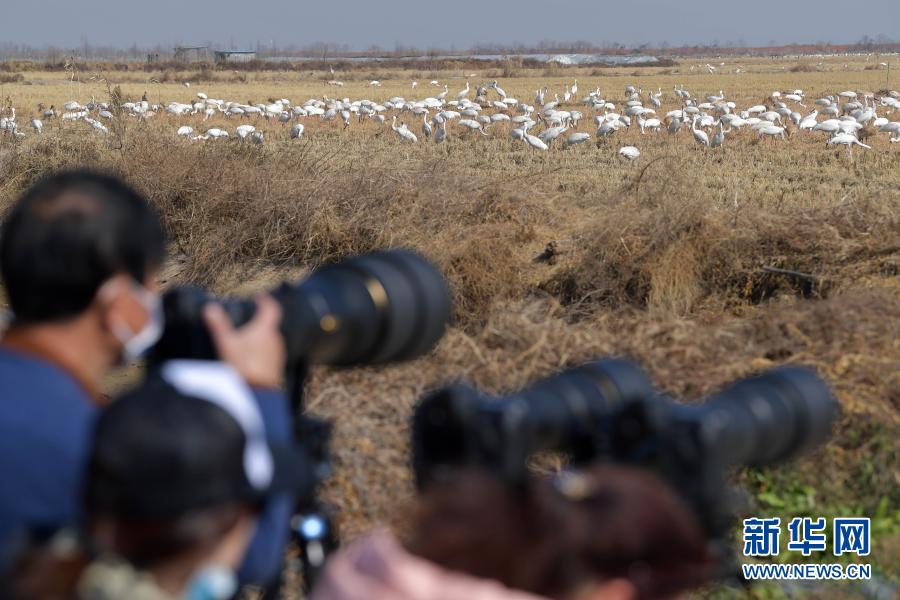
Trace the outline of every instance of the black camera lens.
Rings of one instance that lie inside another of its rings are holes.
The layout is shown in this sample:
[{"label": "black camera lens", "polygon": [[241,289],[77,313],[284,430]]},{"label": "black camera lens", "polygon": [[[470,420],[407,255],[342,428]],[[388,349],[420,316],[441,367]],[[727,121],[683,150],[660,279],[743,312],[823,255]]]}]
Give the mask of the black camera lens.
[{"label": "black camera lens", "polygon": [[[543,381],[531,387],[505,397],[491,397],[464,386],[452,386],[434,393],[420,403],[413,420],[413,463],[419,485],[433,479],[433,471],[446,467],[475,466],[487,468],[510,480],[523,475],[529,456],[542,451],[563,452],[576,466],[594,461],[611,460],[658,470],[674,483],[703,479],[701,473],[715,474],[734,465],[761,465],[784,461],[828,440],[838,405],[827,385],[813,370],[800,367],[782,367],[736,383],[699,405],[687,405],[659,396],[644,371],[636,363],[615,359],[595,361]],[[686,492],[689,497],[706,497],[711,479]]]},{"label": "black camera lens", "polygon": [[825,442],[831,434],[831,426],[837,415],[838,405],[828,386],[812,369],[792,366],[774,369],[757,376],[740,381],[713,396],[702,406],[689,408],[694,414],[691,419],[698,423],[703,445],[718,454],[724,463],[757,466],[783,461],[808,449]]},{"label": "black camera lens", "polygon": [[576,463],[586,461],[606,452],[611,436],[601,434],[609,429],[611,416],[618,407],[653,395],[653,385],[643,370],[633,362],[619,359],[606,359],[592,362],[567,371],[507,397],[490,397],[463,385],[451,386],[433,393],[421,402],[413,416],[412,439],[413,465],[417,483],[421,487],[442,476],[444,469],[465,466],[486,467],[508,480],[516,480],[523,476],[528,456],[543,451],[563,451]]},{"label": "black camera lens", "polygon": [[[286,345],[289,365],[312,363],[337,365],[378,364],[415,358],[429,351],[441,337],[450,317],[450,293],[446,282],[439,270],[419,255],[405,250],[392,250],[365,255],[319,269],[299,284],[284,284],[271,293],[282,308],[281,331]],[[201,289],[185,287],[168,292],[163,299],[166,328],[150,359],[157,362],[174,358],[214,358],[216,354],[202,319],[202,308],[214,299]],[[234,325],[239,326],[250,320],[257,307],[252,299],[223,300],[222,305]]]}]

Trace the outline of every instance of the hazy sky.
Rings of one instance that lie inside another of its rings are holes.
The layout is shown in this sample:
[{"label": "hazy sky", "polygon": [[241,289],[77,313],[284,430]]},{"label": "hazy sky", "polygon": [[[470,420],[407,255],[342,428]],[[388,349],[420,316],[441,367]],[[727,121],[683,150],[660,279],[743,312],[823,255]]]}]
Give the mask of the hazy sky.
[{"label": "hazy sky", "polygon": [[200,0],[152,0],[148,2],[113,0],[0,0],[0,42],[75,47],[85,38],[92,44],[119,46],[214,42],[254,47],[256,42],[303,45],[315,42],[335,42],[363,49],[375,43],[389,49],[397,44],[461,49],[483,42],[534,44],[540,40],[618,42],[629,46],[666,41],[672,44],[744,41],[750,44],[827,41],[856,42],[864,35],[900,38],[900,0],[864,0],[856,3],[843,0],[756,0],[748,3],[731,0],[517,0],[451,0],[437,3],[426,0]]}]

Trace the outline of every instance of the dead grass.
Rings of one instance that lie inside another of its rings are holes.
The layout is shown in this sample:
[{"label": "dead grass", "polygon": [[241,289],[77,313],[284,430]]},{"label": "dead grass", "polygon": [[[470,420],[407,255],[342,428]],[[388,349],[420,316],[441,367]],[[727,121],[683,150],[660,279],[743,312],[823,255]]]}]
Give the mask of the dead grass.
[{"label": "dead grass", "polygon": [[[14,144],[0,136],[0,214],[31,181],[52,169],[87,163],[123,174],[157,205],[183,262],[173,282],[199,282],[221,292],[255,290],[324,262],[385,246],[413,246],[435,260],[449,277],[455,298],[454,325],[434,353],[415,362],[383,369],[315,370],[308,390],[311,411],[336,420],[337,474],[327,487],[347,538],[401,517],[411,497],[406,436],[412,406],[425,390],[455,379],[470,380],[493,392],[509,391],[535,378],[597,355],[624,354],[640,360],[664,390],[694,400],[735,378],[786,362],[814,365],[834,386],[845,410],[833,443],[798,465],[765,471],[766,477],[815,487],[817,506],[870,516],[885,497],[892,507],[900,506],[900,186],[900,153],[878,137],[873,152],[853,155],[825,148],[820,138],[799,135],[775,147],[739,134],[723,153],[701,151],[689,137],[645,136],[630,130],[611,142],[537,154],[511,142],[499,126],[492,138],[454,134],[444,147],[402,145],[388,128],[354,124],[346,133],[334,124],[310,122],[304,140],[292,141],[278,124],[265,124],[267,142],[259,148],[229,142],[197,144],[174,138],[176,125],[201,122],[161,118],[145,123],[124,119],[108,138],[90,135],[76,125],[48,125],[45,135]],[[804,86],[809,94],[875,83],[861,67],[825,89],[822,72],[723,77],[729,92],[745,103],[776,87]],[[208,92],[235,98],[277,96],[281,84],[296,103],[321,83],[278,82],[263,78],[248,86],[226,83]],[[895,579],[900,532],[885,518],[872,562]],[[645,156],[635,164],[619,161],[615,151],[624,144],[638,144]],[[150,95],[184,99],[195,91],[166,83]],[[527,100],[541,80],[521,79],[506,89]],[[690,82],[696,94],[719,90],[720,82],[701,74]],[[378,97],[408,92],[409,81],[397,79],[377,91]],[[681,75],[648,76],[644,89],[671,86]],[[352,98],[376,95],[357,81],[341,91]],[[613,72],[601,82],[606,90],[627,82]],[[140,93],[141,84],[122,83],[123,97]],[[63,87],[46,86],[61,98],[80,87]],[[746,68],[773,69],[771,65],[749,61]],[[774,266],[800,275],[762,270]]]}]

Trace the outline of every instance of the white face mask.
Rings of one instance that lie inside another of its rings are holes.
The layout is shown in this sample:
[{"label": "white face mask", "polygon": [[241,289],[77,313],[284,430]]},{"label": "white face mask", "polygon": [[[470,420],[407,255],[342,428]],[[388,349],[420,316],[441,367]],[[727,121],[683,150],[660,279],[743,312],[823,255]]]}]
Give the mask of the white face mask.
[{"label": "white face mask", "polygon": [[164,327],[164,319],[161,300],[158,295],[148,290],[136,282],[134,292],[147,313],[147,321],[141,330],[136,333],[131,331],[129,327],[121,322],[113,325],[113,333],[122,345],[122,354],[123,362],[131,362],[143,357],[148,350],[152,348],[162,335]]},{"label": "white face mask", "polygon": [[216,566],[210,566],[199,572],[192,578],[185,595],[186,600],[230,600],[238,590],[238,581],[234,572],[224,567]]}]

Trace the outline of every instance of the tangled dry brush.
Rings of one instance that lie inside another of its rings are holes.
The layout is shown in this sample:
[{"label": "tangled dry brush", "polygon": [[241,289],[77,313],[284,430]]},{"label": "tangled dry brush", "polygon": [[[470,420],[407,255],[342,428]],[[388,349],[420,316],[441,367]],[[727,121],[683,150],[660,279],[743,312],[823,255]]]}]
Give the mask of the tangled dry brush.
[{"label": "tangled dry brush", "polygon": [[[413,363],[382,369],[316,370],[309,387],[309,405],[315,413],[336,419],[336,473],[326,492],[339,509],[345,538],[376,524],[391,524],[411,497],[406,438],[411,408],[424,391],[451,380],[467,379],[494,393],[512,388],[596,355],[624,354],[640,359],[662,389],[694,400],[735,378],[786,362],[814,365],[834,384],[844,409],[833,444],[797,465],[741,477],[763,499],[815,486],[813,504],[898,518],[881,506],[900,507],[900,159],[898,153],[849,160],[845,154],[799,149],[788,155],[767,155],[755,144],[740,153],[714,155],[675,148],[651,162],[628,165],[576,155],[553,163],[497,139],[471,151],[392,147],[393,139],[343,140],[336,134],[291,145],[285,140],[254,148],[235,144],[193,145],[173,140],[170,132],[138,124],[107,139],[51,135],[0,148],[0,210],[6,210],[19,191],[48,170],[87,163],[120,173],[152,199],[170,230],[175,258],[168,283],[199,282],[223,293],[258,289],[324,262],[386,246],[411,246],[438,262],[450,279],[455,297],[454,325],[434,353]],[[888,525],[872,555],[893,578],[900,556],[897,528]],[[757,500],[759,510],[778,510],[777,502]]]}]

